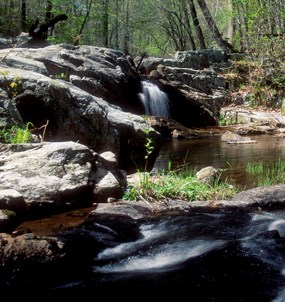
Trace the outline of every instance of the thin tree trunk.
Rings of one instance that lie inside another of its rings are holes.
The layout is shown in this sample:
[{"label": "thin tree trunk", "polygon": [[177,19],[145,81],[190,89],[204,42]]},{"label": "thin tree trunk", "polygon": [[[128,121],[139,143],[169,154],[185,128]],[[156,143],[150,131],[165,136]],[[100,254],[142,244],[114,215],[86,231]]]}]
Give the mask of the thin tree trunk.
[{"label": "thin tree trunk", "polygon": [[182,6],[184,21],[183,23],[187,32],[189,40],[190,45],[192,50],[196,50],[196,47],[192,32],[192,30],[190,22],[189,11],[188,11],[185,3],[183,0],[183,8]]},{"label": "thin tree trunk", "polygon": [[213,18],[212,17],[210,12],[204,0],[197,0],[198,3],[204,16],[209,28],[211,31],[215,40],[220,48],[227,49],[232,51],[234,50],[232,45],[223,39],[219,31]]},{"label": "thin tree trunk", "polygon": [[164,9],[166,10],[167,18],[169,24],[169,28],[168,32],[170,33],[171,31],[171,36],[173,39],[176,46],[176,50],[178,51],[179,50],[184,51],[186,48],[186,40],[184,34],[183,27],[185,30],[185,23],[183,22],[181,14],[180,14],[176,11]]},{"label": "thin tree trunk", "polygon": [[46,14],[45,18],[46,22],[50,20],[52,17],[52,0],[47,0],[46,13]]},{"label": "thin tree trunk", "polygon": [[227,4],[229,12],[230,12],[230,16],[228,21],[227,32],[227,38],[229,43],[232,44],[233,38],[234,27],[233,26],[233,16],[232,18],[233,10],[233,5],[232,0],[228,0]]},{"label": "thin tree trunk", "polygon": [[238,3],[236,0],[236,7],[238,11],[238,20],[240,31],[240,38],[241,48],[242,52],[249,50],[249,32],[247,14],[247,7],[242,2]]},{"label": "thin tree trunk", "polygon": [[77,36],[73,37],[73,43],[74,45],[78,45],[80,41],[84,28],[90,13],[93,0],[91,0],[87,9],[87,12],[86,13],[83,21],[81,27]]},{"label": "thin tree trunk", "polygon": [[123,48],[126,55],[128,55],[130,51],[129,47],[130,41],[130,18],[129,13],[130,15],[129,6],[129,0],[126,0],[125,5],[126,3],[125,10],[125,24],[124,33]]},{"label": "thin tree trunk", "polygon": [[27,22],[26,7],[26,0],[22,0],[21,5],[21,26],[22,32],[26,32],[27,30]]},{"label": "thin tree trunk", "polygon": [[204,38],[200,25],[195,6],[193,2],[193,0],[189,0],[189,2],[190,14],[193,22],[197,37],[198,41],[199,48],[202,49],[206,49],[206,46]]},{"label": "thin tree trunk", "polygon": [[108,47],[109,45],[109,0],[104,0],[102,1],[103,7],[103,38],[104,42],[103,43],[105,47]]},{"label": "thin tree trunk", "polygon": [[116,10],[115,23],[115,27],[114,32],[115,30],[114,37],[114,41],[115,39],[114,45],[116,49],[119,49],[119,0],[116,0],[115,4]]},{"label": "thin tree trunk", "polygon": [[90,13],[93,0],[90,1],[90,2],[86,13],[82,24],[79,32],[79,35],[82,35],[84,28]]},{"label": "thin tree trunk", "polygon": [[[51,20],[53,16],[52,15],[52,0],[47,0],[46,14],[45,19],[46,22],[50,22],[48,21]],[[52,26],[50,32],[50,36],[54,35],[53,34],[54,26]]]}]

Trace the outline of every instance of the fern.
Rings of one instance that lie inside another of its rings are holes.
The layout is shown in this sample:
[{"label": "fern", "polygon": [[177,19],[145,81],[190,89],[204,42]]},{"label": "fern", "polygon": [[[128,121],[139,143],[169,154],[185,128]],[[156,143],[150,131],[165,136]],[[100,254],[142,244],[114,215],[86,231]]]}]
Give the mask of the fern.
[{"label": "fern", "polygon": [[25,127],[26,128],[17,127],[19,126],[14,126],[8,129],[1,130],[0,133],[0,140],[2,140],[3,139],[5,143],[19,144],[20,143],[27,143],[32,141],[32,134],[29,129],[29,126],[33,126],[34,125],[30,122],[28,122]]}]

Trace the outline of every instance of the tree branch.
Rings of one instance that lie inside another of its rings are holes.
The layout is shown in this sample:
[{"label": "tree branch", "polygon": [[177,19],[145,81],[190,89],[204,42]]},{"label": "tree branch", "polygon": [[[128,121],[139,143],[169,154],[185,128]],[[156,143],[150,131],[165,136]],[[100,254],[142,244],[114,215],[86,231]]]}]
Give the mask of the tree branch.
[{"label": "tree branch", "polygon": [[57,23],[68,19],[68,16],[65,14],[60,14],[49,20],[39,26],[39,20],[35,20],[37,21],[33,24],[31,26],[29,30],[29,36],[30,36],[34,39],[40,40],[44,40],[47,39],[48,33],[48,29],[52,27]]}]

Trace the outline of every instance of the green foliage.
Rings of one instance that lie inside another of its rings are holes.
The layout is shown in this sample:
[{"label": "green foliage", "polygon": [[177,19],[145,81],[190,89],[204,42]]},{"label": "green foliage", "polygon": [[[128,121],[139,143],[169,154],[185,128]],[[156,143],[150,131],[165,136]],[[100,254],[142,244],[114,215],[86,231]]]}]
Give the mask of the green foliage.
[{"label": "green foliage", "polygon": [[266,164],[262,162],[257,162],[247,163],[246,167],[246,171],[253,179],[254,184],[255,182],[255,186],[268,186],[280,184],[284,184],[285,182],[285,162],[280,159],[277,159],[279,160]]},{"label": "green foliage", "polygon": [[29,129],[30,126],[33,126],[31,122],[28,122],[24,128],[16,126],[14,126],[8,129],[3,128],[5,129],[0,130],[0,141],[4,142],[5,143],[17,144],[22,143],[27,143],[32,141],[32,134]]},{"label": "green foliage", "polygon": [[[197,180],[196,176],[194,175],[194,171],[176,169],[175,171],[171,171],[171,161],[168,165],[168,170],[157,176],[153,176],[145,170],[144,172],[138,171],[139,181],[137,185],[133,186],[129,186],[128,190],[124,194],[123,199],[130,200],[143,200],[147,202],[160,201],[167,198],[188,200],[189,201],[222,198],[222,199],[233,196],[237,189],[223,181],[217,180],[210,184],[205,184]],[[147,137],[146,142],[144,146],[146,151],[145,159],[147,160],[154,150],[153,141],[151,138]],[[145,134],[150,134],[151,128],[144,129]]]},{"label": "green foliage", "polygon": [[18,95],[22,86],[22,82],[21,78],[17,77],[16,76],[10,84],[9,83],[9,87],[8,89],[9,95],[10,97],[14,97]]},{"label": "green foliage", "polygon": [[22,88],[22,80],[20,77],[16,77],[11,80],[6,77],[9,75],[9,71],[7,70],[1,70],[0,72],[0,76],[1,74],[6,82],[7,81],[7,89],[9,97],[12,98],[18,95]]},{"label": "green foliage", "polygon": [[[195,170],[183,170],[176,172],[170,170],[159,175],[151,176],[150,173],[139,173],[139,182],[135,185],[130,186],[122,199],[137,201],[142,200],[148,202],[162,202],[166,199],[178,199],[187,201],[202,200],[218,200],[231,198],[243,188],[239,188],[231,184],[226,180],[222,180],[222,177],[218,177],[214,182],[205,184],[197,180],[195,176]],[[258,162],[251,162],[246,164],[246,172],[252,179],[252,187],[263,186],[270,186],[285,183],[285,161],[281,159],[270,163]]]},{"label": "green foliage", "polygon": [[[189,9],[189,1],[175,0],[142,0],[138,1],[122,0],[110,0],[106,1],[98,0],[79,0],[75,1],[65,0],[52,0],[51,15],[65,14],[69,17],[66,21],[57,23],[54,28],[49,30],[48,39],[51,43],[73,43],[73,38],[81,34],[81,28],[84,27],[79,44],[103,46],[124,50],[135,56],[145,51],[150,55],[161,56],[173,56],[177,49],[178,44],[183,40],[183,50],[191,49],[189,35],[192,35],[197,47],[198,41]],[[269,53],[280,59],[284,48],[284,37],[277,36],[284,33],[283,25],[284,15],[284,1],[233,0],[229,1],[214,1],[206,0],[207,5],[216,24],[222,36],[226,40],[230,35],[231,27],[233,31],[233,38],[234,48],[242,51],[253,52],[257,58]],[[21,5],[22,1],[2,0],[0,4],[0,32],[3,37],[14,37],[21,33],[22,9]],[[26,4],[27,30],[38,18],[41,25],[45,21],[47,5],[47,1],[27,0]],[[199,26],[202,30],[207,47],[215,46],[216,44],[196,0],[193,2],[196,9]]]},{"label": "green foliage", "polygon": [[237,123],[236,120],[236,118],[232,116],[228,116],[224,114],[220,114],[219,119],[219,125],[222,126],[233,125]]},{"label": "green foliage", "polygon": [[152,176],[148,173],[144,173],[140,174],[140,180],[137,186],[131,186],[122,199],[138,201],[143,200],[149,202],[161,202],[166,199],[179,199],[187,201],[202,200],[209,200],[224,199],[232,197],[233,195],[237,193],[237,189],[233,186],[224,181],[218,179],[211,184],[206,184],[198,181],[192,171],[185,171],[181,172],[168,172],[162,175]]},{"label": "green foliage", "polygon": [[146,138],[145,148],[146,152],[145,159],[147,160],[152,153],[154,149],[153,142],[153,140],[152,139],[148,137],[149,138]]},{"label": "green foliage", "polygon": [[233,91],[246,95],[248,104],[253,108],[262,106],[265,107],[280,108],[280,100],[284,94],[285,86],[285,71],[284,66],[280,65],[274,67],[274,63],[264,59],[262,62],[258,61],[254,61],[249,58],[246,59],[234,62],[224,75],[224,77],[228,79],[233,74],[238,74],[238,79],[234,80],[237,84]]},{"label": "green foliage", "polygon": [[10,217],[16,217],[16,213],[14,211],[7,209],[1,209],[2,213],[7,216]]},{"label": "green foliage", "polygon": [[153,140],[149,135],[152,130],[151,128],[146,128],[143,130],[146,135],[147,135],[145,144],[144,145],[145,150],[146,154],[145,153],[144,159],[146,160],[145,167],[145,171],[147,171],[148,160],[150,155],[153,153],[154,148],[154,144]]},{"label": "green foliage", "polygon": [[57,79],[61,79],[67,81],[69,80],[69,77],[66,73],[62,72],[62,73],[55,75],[56,80]]}]

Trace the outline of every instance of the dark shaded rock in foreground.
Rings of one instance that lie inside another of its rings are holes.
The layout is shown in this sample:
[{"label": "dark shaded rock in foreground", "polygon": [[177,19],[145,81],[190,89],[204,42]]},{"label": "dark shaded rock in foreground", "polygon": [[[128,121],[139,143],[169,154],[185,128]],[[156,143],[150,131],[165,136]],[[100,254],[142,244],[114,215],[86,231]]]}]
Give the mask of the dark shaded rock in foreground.
[{"label": "dark shaded rock in foreground", "polygon": [[[163,204],[149,204],[142,202],[119,201],[112,204],[97,204],[83,223],[75,227],[61,231],[53,236],[37,236],[31,233],[14,237],[1,233],[0,248],[2,263],[0,268],[1,290],[22,289],[25,293],[35,287],[42,289],[55,295],[63,293],[74,293],[85,294],[90,293],[92,286],[92,281],[88,282],[89,270],[93,263],[95,255],[101,250],[119,244],[137,240],[141,238],[139,227],[142,222],[153,222],[161,218],[168,219],[177,215],[193,215],[206,213],[206,217],[214,223],[210,228],[214,228],[219,235],[224,234],[226,226],[236,227],[246,226],[250,219],[249,213],[284,208],[285,185],[265,188],[258,188],[242,192],[230,201],[205,201],[189,202],[169,200]],[[203,272],[207,276],[210,268],[218,277],[221,266],[231,276],[242,267],[246,273],[245,278],[251,282],[260,276],[253,277],[255,273],[249,276],[247,271],[252,263],[262,271],[267,270],[266,266],[252,256],[243,257],[237,253],[239,249],[239,242],[231,239],[227,245],[192,261],[191,270]],[[258,235],[261,240],[269,239],[277,242],[280,248],[284,240],[276,229]],[[254,297],[259,295],[259,286],[248,288],[246,282],[242,284],[247,290],[244,297]],[[136,289],[143,288],[144,284],[149,284],[149,278],[153,277],[153,281],[161,276],[159,272],[155,272],[139,283],[135,283]],[[270,288],[278,285],[279,279],[274,283],[271,279],[264,284]],[[167,290],[167,280],[159,282],[160,289]],[[259,298],[276,295],[274,293],[262,292]],[[222,297],[231,297],[226,293],[215,293]],[[76,280],[83,280],[88,283],[81,286]],[[208,286],[201,278],[194,287],[197,291],[199,281]],[[120,293],[128,287],[128,283],[124,283]],[[184,291],[186,286],[178,283],[180,290]],[[200,227],[195,231],[199,234],[205,231]],[[269,273],[278,275],[279,273],[272,269]],[[257,279],[260,284],[264,283],[264,278]],[[57,284],[64,284],[64,288],[57,288]],[[220,216],[224,217],[225,221],[218,220]],[[221,285],[217,279],[213,284]],[[157,287],[149,287],[157,292]],[[190,238],[196,234],[188,234]],[[222,280],[228,281],[223,276]],[[238,281],[239,276],[235,275]]]}]

